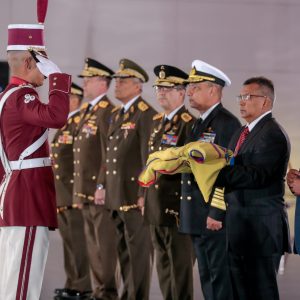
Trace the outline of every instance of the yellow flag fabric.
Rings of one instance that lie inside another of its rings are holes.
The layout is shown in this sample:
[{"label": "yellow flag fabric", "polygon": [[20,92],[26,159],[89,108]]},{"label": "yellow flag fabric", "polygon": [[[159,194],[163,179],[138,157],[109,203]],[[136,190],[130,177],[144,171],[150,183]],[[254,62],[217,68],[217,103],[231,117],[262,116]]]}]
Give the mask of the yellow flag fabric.
[{"label": "yellow flag fabric", "polygon": [[199,188],[206,202],[208,202],[212,189],[220,170],[229,163],[229,159],[233,156],[233,152],[216,144],[198,141],[192,142],[181,147],[174,147],[159,151],[150,154],[145,168],[139,176],[139,184],[142,186],[147,187],[155,183],[161,174],[193,173]]}]

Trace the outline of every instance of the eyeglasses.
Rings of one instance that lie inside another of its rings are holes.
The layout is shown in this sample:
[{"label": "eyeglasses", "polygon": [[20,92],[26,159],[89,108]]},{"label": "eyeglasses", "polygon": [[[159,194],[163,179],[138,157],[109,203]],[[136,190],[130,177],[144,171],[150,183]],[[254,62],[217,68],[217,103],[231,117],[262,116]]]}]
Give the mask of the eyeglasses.
[{"label": "eyeglasses", "polygon": [[245,101],[251,101],[251,98],[255,97],[260,98],[258,97],[264,98],[268,98],[267,96],[261,95],[250,94],[246,94],[244,95],[240,95],[236,96],[237,103],[238,102]]}]

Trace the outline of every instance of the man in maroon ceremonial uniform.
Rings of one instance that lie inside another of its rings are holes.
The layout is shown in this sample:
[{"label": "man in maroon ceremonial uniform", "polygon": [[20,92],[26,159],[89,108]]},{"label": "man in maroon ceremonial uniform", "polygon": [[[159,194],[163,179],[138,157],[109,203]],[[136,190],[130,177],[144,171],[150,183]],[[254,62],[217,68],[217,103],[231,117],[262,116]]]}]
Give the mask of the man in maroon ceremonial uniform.
[{"label": "man in maroon ceremonial uniform", "polygon": [[[39,300],[49,241],[48,237],[49,229],[57,227],[54,181],[47,139],[48,128],[60,128],[66,123],[69,107],[69,94],[71,79],[69,75],[61,73],[58,67],[48,59],[39,54],[31,55],[28,49],[33,48],[44,52],[43,35],[43,25],[18,25],[9,25],[8,54],[8,61],[12,77],[8,86],[0,96],[0,156],[4,173],[3,180],[0,187],[0,299],[11,300],[15,299],[34,300]],[[45,77],[49,77],[49,104],[42,104],[35,88],[42,85]]]}]

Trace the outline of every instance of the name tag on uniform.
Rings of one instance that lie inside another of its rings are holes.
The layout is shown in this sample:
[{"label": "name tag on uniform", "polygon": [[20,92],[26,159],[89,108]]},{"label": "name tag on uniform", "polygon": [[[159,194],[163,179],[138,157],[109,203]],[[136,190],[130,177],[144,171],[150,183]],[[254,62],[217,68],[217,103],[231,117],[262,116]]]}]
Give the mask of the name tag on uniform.
[{"label": "name tag on uniform", "polygon": [[206,132],[202,133],[202,134],[198,140],[203,142],[214,143],[215,137],[216,137],[216,133],[214,132]]},{"label": "name tag on uniform", "polygon": [[178,137],[178,136],[167,134],[163,134],[162,138],[161,143],[162,144],[168,145],[175,146],[177,145]]},{"label": "name tag on uniform", "polygon": [[130,130],[135,129],[136,124],[131,122],[126,122],[128,123],[124,123],[121,125],[121,129],[124,130]]},{"label": "name tag on uniform", "polygon": [[84,124],[82,131],[82,132],[86,134],[86,138],[87,138],[91,135],[96,135],[97,130],[97,126],[90,124]]}]

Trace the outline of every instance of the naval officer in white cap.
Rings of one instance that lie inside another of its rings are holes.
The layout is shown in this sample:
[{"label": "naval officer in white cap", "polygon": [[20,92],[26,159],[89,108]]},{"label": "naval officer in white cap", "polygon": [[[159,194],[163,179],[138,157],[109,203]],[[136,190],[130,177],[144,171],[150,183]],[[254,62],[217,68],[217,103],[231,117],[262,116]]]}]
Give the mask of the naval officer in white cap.
[{"label": "naval officer in white cap", "polygon": [[[199,189],[192,173],[182,175],[181,207],[180,212],[180,231],[191,236],[198,263],[202,289],[205,299],[214,300],[228,300],[232,299],[232,293],[226,250],[226,232],[224,216],[225,214],[225,203],[216,199],[212,199],[206,203]],[[191,107],[199,111],[199,117],[194,124],[193,128],[187,142],[198,141],[196,140],[215,143],[224,147],[227,147],[233,133],[240,128],[240,123],[236,117],[223,107],[221,102],[223,87],[230,86],[231,82],[227,75],[220,70],[211,65],[199,60],[195,60],[192,64],[192,69],[187,80],[188,84],[187,91]]]}]

